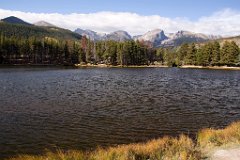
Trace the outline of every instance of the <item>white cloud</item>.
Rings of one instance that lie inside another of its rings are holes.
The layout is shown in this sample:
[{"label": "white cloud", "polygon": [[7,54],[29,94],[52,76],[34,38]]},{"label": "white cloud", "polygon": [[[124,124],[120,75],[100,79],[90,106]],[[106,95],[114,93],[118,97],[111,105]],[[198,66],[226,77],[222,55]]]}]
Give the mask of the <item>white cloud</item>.
[{"label": "white cloud", "polygon": [[34,13],[8,10],[0,9],[0,19],[10,16],[15,16],[20,18],[28,22],[33,23],[42,20],[46,21],[55,25],[61,27],[72,30],[75,30],[76,28],[89,29],[99,32],[103,32],[107,33],[112,32],[118,30],[125,30],[133,35],[137,35],[142,34],[150,30],[158,28],[165,30],[165,32],[175,32],[179,30],[186,30],[200,33],[220,35],[240,35],[240,12],[229,9],[225,9],[217,12],[207,17],[202,17],[195,21],[190,21],[189,19],[182,17],[172,18],[162,17],[158,15],[145,16],[134,13],[126,12],[101,12],[85,14],[71,13],[73,14],[45,13]]}]

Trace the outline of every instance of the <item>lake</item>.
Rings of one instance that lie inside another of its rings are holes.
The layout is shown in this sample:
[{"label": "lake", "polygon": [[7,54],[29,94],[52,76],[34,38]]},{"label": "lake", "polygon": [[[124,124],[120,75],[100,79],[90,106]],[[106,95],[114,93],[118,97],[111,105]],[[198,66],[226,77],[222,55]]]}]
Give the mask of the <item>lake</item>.
[{"label": "lake", "polygon": [[144,142],[151,139],[161,137],[165,135],[176,136],[182,133],[186,134],[194,138],[199,129],[208,127],[217,128],[223,127],[234,121],[240,120],[240,71],[196,69],[162,68],[99,68],[73,69],[55,68],[0,68],[0,158],[12,156],[19,154],[41,154],[47,150],[64,149],[64,150],[73,149],[89,150],[101,146],[114,146],[120,144],[126,144],[136,142]]}]

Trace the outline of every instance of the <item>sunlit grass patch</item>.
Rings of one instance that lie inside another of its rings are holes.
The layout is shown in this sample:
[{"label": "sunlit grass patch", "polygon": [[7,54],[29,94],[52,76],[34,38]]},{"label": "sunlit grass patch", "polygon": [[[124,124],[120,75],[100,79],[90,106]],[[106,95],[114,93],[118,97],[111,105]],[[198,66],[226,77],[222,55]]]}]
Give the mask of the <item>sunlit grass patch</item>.
[{"label": "sunlit grass patch", "polygon": [[226,145],[240,145],[240,122],[237,122],[233,123],[224,129],[204,129],[198,133],[198,145],[202,148],[209,148],[221,146]]},{"label": "sunlit grass patch", "polygon": [[195,148],[193,141],[189,138],[186,136],[182,135],[178,138],[164,137],[165,138],[153,140],[146,143],[140,143],[136,144],[124,145],[117,147],[110,148],[106,150],[102,149],[100,149],[96,151],[90,155],[90,159],[99,160],[132,160],[148,160],[146,159],[152,160],[173,159],[187,160],[188,159],[196,159],[200,156],[198,152]]}]

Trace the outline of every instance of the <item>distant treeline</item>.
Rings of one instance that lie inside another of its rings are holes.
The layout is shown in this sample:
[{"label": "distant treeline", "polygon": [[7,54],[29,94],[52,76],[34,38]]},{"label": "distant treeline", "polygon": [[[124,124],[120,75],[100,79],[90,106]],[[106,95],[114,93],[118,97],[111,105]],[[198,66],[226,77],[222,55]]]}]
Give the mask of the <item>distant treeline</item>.
[{"label": "distant treeline", "polygon": [[142,65],[159,64],[172,66],[189,65],[200,65],[204,66],[215,65],[225,65],[234,66],[239,65],[240,57],[239,47],[233,42],[225,42],[222,46],[222,48],[218,42],[211,42],[197,47],[194,43],[190,44],[183,44],[182,46],[175,48],[163,48],[155,49],[150,46],[138,41],[128,41],[124,42],[106,41],[93,42],[84,37],[79,40],[65,40],[53,38],[44,38],[28,37],[30,38],[23,37],[5,36],[4,34],[0,34],[0,64],[77,64],[82,63],[118,65]]},{"label": "distant treeline", "polygon": [[225,41],[221,46],[219,42],[217,41],[213,41],[215,42],[209,42],[201,45],[197,45],[197,47],[194,43],[190,44],[184,44],[175,50],[162,49],[158,49],[157,52],[157,56],[161,55],[162,59],[161,59],[163,63],[165,62],[170,66],[176,65],[178,66],[185,65],[189,65],[210,66],[221,66],[225,65],[230,66],[239,66],[240,64],[240,50],[237,44],[233,41],[229,42],[230,41]]}]

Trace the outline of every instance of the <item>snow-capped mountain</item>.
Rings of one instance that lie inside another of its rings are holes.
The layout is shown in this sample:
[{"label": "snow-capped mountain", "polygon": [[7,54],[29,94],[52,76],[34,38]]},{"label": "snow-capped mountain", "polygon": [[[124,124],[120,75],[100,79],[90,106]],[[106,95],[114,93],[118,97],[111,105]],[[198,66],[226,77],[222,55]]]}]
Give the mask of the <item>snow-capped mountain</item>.
[{"label": "snow-capped mountain", "polygon": [[151,44],[154,47],[163,47],[178,46],[182,44],[183,43],[202,42],[221,38],[221,36],[208,35],[200,33],[196,33],[187,31],[179,31],[175,33],[166,33],[162,30],[160,29],[156,29],[148,32],[142,35],[133,36],[129,35],[126,31],[119,31],[113,32],[109,34],[102,34],[89,30],[76,29],[75,32],[90,39],[94,41],[105,40],[123,41],[132,40],[144,42],[147,44]]},{"label": "snow-capped mountain", "polygon": [[177,46],[181,45],[183,43],[202,42],[209,40],[213,40],[215,39],[222,38],[219,36],[207,35],[200,33],[195,33],[187,31],[179,31],[176,33],[169,33],[165,34],[163,30],[157,29],[156,30],[150,31],[145,34],[144,35],[137,38],[137,40],[147,42],[147,43],[151,42],[151,44],[155,47],[162,47]]},{"label": "snow-capped mountain", "polygon": [[159,43],[158,46],[164,46],[162,47],[173,46],[178,46],[182,44],[183,43],[201,42],[208,41],[208,40],[212,40],[217,39],[222,37],[220,36],[206,35],[206,34],[190,32],[188,31],[179,31],[176,33],[172,33],[166,34],[168,38],[162,41],[160,45]]},{"label": "snow-capped mountain", "polygon": [[[179,31],[175,33],[166,33],[162,30],[160,29],[156,29],[148,32],[142,35],[132,36],[128,34],[128,32],[121,30],[117,31],[107,34],[103,33],[99,33],[91,30],[84,30],[79,28],[74,31],[74,32],[86,37],[93,41],[107,40],[120,41],[125,41],[132,40],[144,42],[149,45],[155,47],[161,47],[178,46],[182,44],[182,43],[203,42],[210,40],[213,40],[222,38],[224,38],[220,36],[201,34],[203,33],[197,33],[186,31]],[[51,27],[57,27],[45,21],[40,21],[33,24],[33,25],[18,18],[13,16],[11,16],[1,20],[0,22],[25,25],[31,26],[36,25],[34,26]]]},{"label": "snow-capped mountain", "polygon": [[159,44],[164,40],[168,38],[164,33],[164,31],[160,29],[154,29],[156,30],[149,31],[143,35],[136,38],[135,40],[144,41],[149,42],[153,44],[153,46],[155,46]]},{"label": "snow-capped mountain", "polygon": [[106,40],[121,41],[133,40],[132,39],[132,37],[125,31],[124,31],[118,30],[120,31],[116,31],[106,35]]},{"label": "snow-capped mountain", "polygon": [[107,34],[102,33],[98,33],[94,31],[90,30],[84,30],[79,28],[74,31],[74,32],[79,34],[83,36],[85,36],[91,40],[94,41],[104,40],[106,35]]},{"label": "snow-capped mountain", "polygon": [[56,27],[56,26],[52,24],[45,21],[39,21],[33,24],[36,26],[47,27]]},{"label": "snow-capped mountain", "polygon": [[83,36],[85,36],[91,40],[96,41],[102,40],[106,40],[121,41],[132,40],[132,37],[125,31],[116,31],[109,34],[102,33],[98,33],[94,31],[90,30],[84,30],[79,28],[75,30],[75,33],[77,33]]}]

